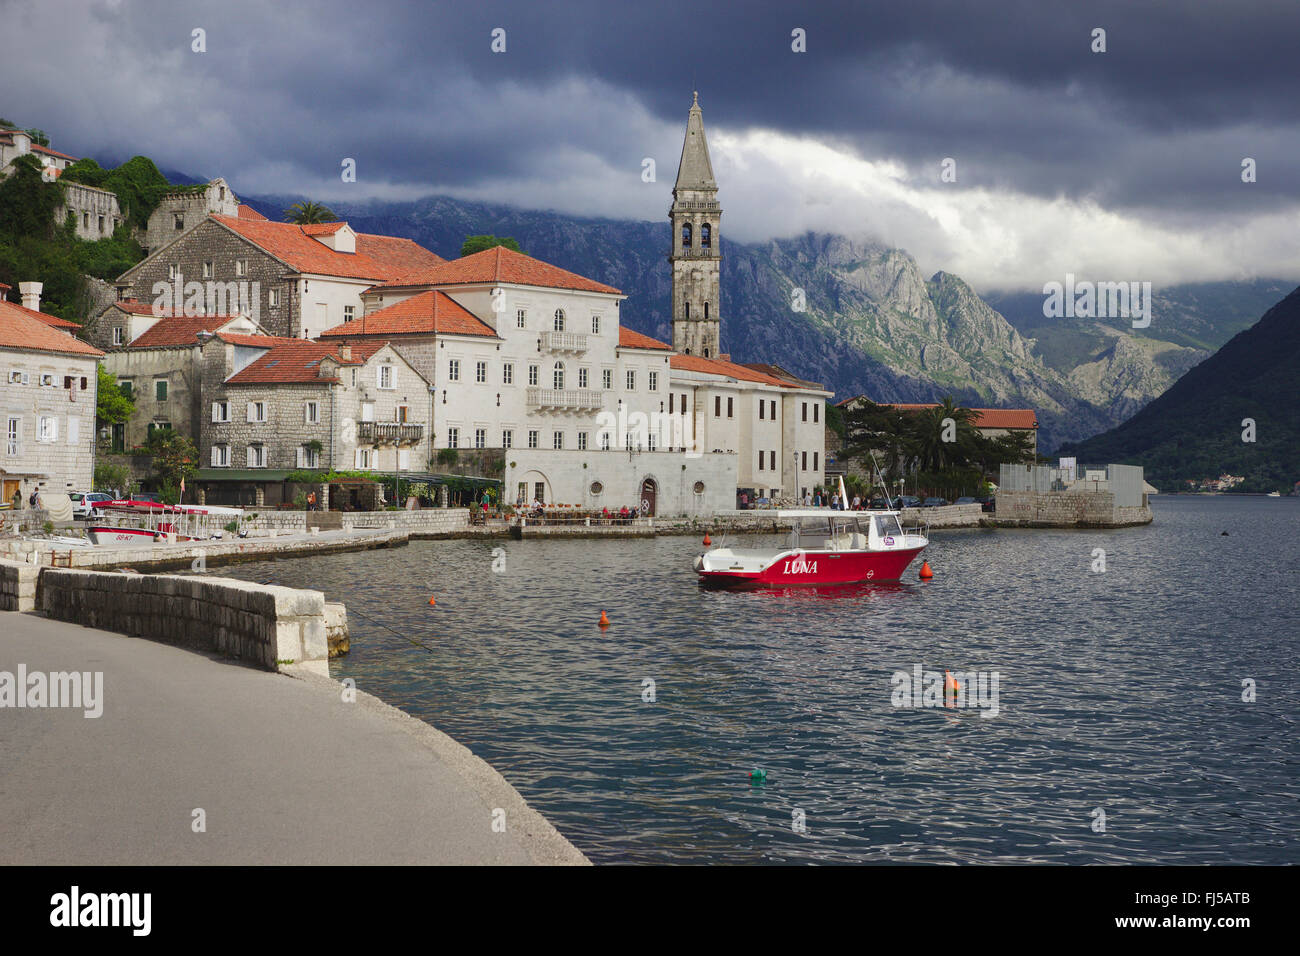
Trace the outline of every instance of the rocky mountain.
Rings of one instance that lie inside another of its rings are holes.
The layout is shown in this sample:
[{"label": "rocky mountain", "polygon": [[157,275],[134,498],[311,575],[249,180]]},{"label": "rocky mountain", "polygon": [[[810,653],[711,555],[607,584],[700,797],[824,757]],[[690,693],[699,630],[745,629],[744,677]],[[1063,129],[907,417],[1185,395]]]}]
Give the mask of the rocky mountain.
[{"label": "rocky mountain", "polygon": [[1215,477],[1225,472],[1246,477],[1241,491],[1288,491],[1300,477],[1300,289],[1296,289],[1263,315],[1257,323],[1236,335],[1121,426],[1061,450],[1086,462],[1132,462],[1145,464],[1148,479],[1164,490],[1177,490],[1185,481]]},{"label": "rocky mountain", "polygon": [[[1039,411],[1041,449],[1098,433],[1132,414],[1208,353],[1202,346],[1140,337],[1098,323],[1062,337],[1056,328],[1030,323],[1030,304],[1042,318],[1042,296],[1005,299],[1025,323],[1019,329],[957,276],[942,272],[926,279],[907,252],[838,235],[810,234],[760,243],[725,242],[722,281],[722,347],[738,361],[775,361],[801,377],[825,383],[840,398],[861,393],[881,401],[932,401],[948,393],[967,405],[1026,405]],[[455,258],[466,235],[488,233],[517,238],[526,252],[617,287],[628,295],[621,317],[630,328],[667,340],[671,337],[668,223],[596,219],[437,197],[410,202],[331,206],[358,230],[410,237],[445,257]],[[258,210],[275,219],[299,197],[245,197]]]}]

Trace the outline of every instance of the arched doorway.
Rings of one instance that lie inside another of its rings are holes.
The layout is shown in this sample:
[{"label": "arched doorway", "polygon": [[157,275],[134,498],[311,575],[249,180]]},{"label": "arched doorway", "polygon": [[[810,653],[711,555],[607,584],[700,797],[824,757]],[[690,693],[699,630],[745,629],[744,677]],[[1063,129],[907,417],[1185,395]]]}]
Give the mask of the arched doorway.
[{"label": "arched doorway", "polygon": [[646,477],[642,483],[640,496],[642,509],[646,515],[652,516],[656,515],[657,484],[653,478]]}]

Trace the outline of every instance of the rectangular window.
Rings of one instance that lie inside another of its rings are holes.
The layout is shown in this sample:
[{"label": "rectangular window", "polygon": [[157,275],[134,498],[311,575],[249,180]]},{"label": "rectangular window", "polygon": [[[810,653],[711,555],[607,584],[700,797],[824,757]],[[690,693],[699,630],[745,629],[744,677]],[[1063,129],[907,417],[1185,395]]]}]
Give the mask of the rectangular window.
[{"label": "rectangular window", "polygon": [[318,450],[308,445],[303,445],[298,448],[298,459],[299,467],[310,468],[318,468],[319,464],[320,454]]},{"label": "rectangular window", "polygon": [[487,383],[487,362],[483,361],[476,362],[476,383]]},{"label": "rectangular window", "polygon": [[409,420],[410,410],[410,406],[405,404],[400,404],[395,407],[395,421],[400,424],[406,424]]},{"label": "rectangular window", "polygon": [[247,421],[251,423],[264,423],[266,420],[266,413],[267,407],[265,401],[258,401],[254,402],[249,402],[247,408]]},{"label": "rectangular window", "polygon": [[814,403],[813,408],[813,419],[814,423],[819,423],[819,409],[820,403]]},{"label": "rectangular window", "polygon": [[8,417],[6,454],[10,456],[16,456],[20,454],[21,450],[21,419],[17,417]]},{"label": "rectangular window", "polygon": [[715,418],[721,417],[721,396],[715,396]]},{"label": "rectangular window", "polygon": [[734,405],[734,398],[730,396],[727,399],[727,416],[729,419],[734,417],[733,413]]},{"label": "rectangular window", "polygon": [[113,328],[112,337],[112,344],[115,346],[121,346],[124,341],[124,335],[122,327],[118,326]]},{"label": "rectangular window", "polygon": [[119,380],[117,384],[120,390],[128,397],[133,397],[133,380]]},{"label": "rectangular window", "polygon": [[802,406],[802,415],[801,419],[804,423],[808,421],[808,403],[803,401]]},{"label": "rectangular window", "polygon": [[280,305],[280,290],[276,289],[272,289],[268,291],[268,306],[271,308],[278,308]]},{"label": "rectangular window", "polygon": [[534,365],[528,365],[528,384],[535,387],[538,383],[538,366]]},{"label": "rectangular window", "polygon": [[228,401],[221,401],[212,403],[212,422],[217,423],[228,423],[230,420],[230,406]]},{"label": "rectangular window", "polygon": [[373,422],[375,419],[374,402],[364,402],[361,406],[361,416],[360,420],[363,422]]},{"label": "rectangular window", "polygon": [[486,447],[486,428],[476,428],[475,433],[475,448],[481,449]]},{"label": "rectangular window", "polygon": [[528,430],[528,448],[534,449],[538,447],[538,442],[539,434],[538,430]]},{"label": "rectangular window", "polygon": [[39,384],[43,387],[55,387],[56,383],[54,374],[42,372],[40,375]]},{"label": "rectangular window", "polygon": [[588,446],[588,432],[579,432],[577,435],[577,446],[579,450],[587,450]]},{"label": "rectangular window", "polygon": [[626,371],[626,390],[631,391],[635,391],[636,387],[636,374],[635,370],[630,369]]},{"label": "rectangular window", "polygon": [[777,404],[775,400],[770,401],[771,421],[777,421]]},{"label": "rectangular window", "polygon": [[505,363],[503,366],[503,384],[508,385],[513,384],[513,363]]},{"label": "rectangular window", "polygon": [[805,450],[801,454],[801,470],[806,471],[808,470],[808,454]]},{"label": "rectangular window", "polygon": [[503,448],[508,449],[513,448],[513,431],[508,429],[502,431],[502,440]]},{"label": "rectangular window", "polygon": [[179,274],[179,264],[175,263],[171,263],[168,267],[168,276],[170,280],[175,280]]},{"label": "rectangular window", "polygon": [[387,364],[378,367],[378,374],[377,387],[386,390],[390,390],[394,388],[394,366]]},{"label": "rectangular window", "polygon": [[776,471],[776,451],[772,449],[769,453],[770,459],[769,466],[771,470]]},{"label": "rectangular window", "polygon": [[553,432],[553,448],[558,450],[563,449],[564,445],[563,436],[563,432],[559,431]]},{"label": "rectangular window", "polygon": [[657,446],[657,433],[652,429],[647,432],[647,450],[652,452],[656,450]]},{"label": "rectangular window", "polygon": [[213,262],[209,260],[204,262],[202,266],[202,277],[205,279],[209,279],[213,277]]},{"label": "rectangular window", "polygon": [[588,376],[589,370],[584,367],[580,367],[578,371],[578,387],[582,389],[588,388]]},{"label": "rectangular window", "polygon": [[758,404],[759,418],[762,421],[765,417],[765,401],[760,400]]},{"label": "rectangular window", "polygon": [[359,448],[355,450],[355,458],[356,466],[361,469],[369,469],[371,466],[371,450],[367,448]]},{"label": "rectangular window", "polygon": [[669,404],[668,409],[670,414],[674,413],[675,394],[670,391],[669,400]]},{"label": "rectangular window", "polygon": [[349,323],[353,321],[355,316],[355,307],[351,305],[346,305],[343,309],[343,315],[344,323]]},{"label": "rectangular window", "polygon": [[304,421],[309,424],[314,424],[319,423],[319,402],[315,401],[307,401],[304,407]]},{"label": "rectangular window", "polygon": [[604,369],[602,372],[602,387],[607,390],[612,390],[612,377],[613,373],[611,369]]},{"label": "rectangular window", "polygon": [[213,467],[229,467],[229,446],[226,444],[214,444],[211,448],[211,455],[210,462]]},{"label": "rectangular window", "polygon": [[235,273],[236,277],[241,278],[247,276],[248,272],[248,259],[237,259],[235,262]]},{"label": "rectangular window", "polygon": [[600,334],[600,327],[601,319],[599,315],[592,315],[591,330],[592,334]]},{"label": "rectangular window", "polygon": [[758,452],[758,471],[764,471],[764,453],[761,449]]},{"label": "rectangular window", "polygon": [[105,230],[104,227],[104,218],[101,214],[97,219],[98,233],[103,234]]},{"label": "rectangular window", "polygon": [[[813,471],[816,472],[819,470],[818,463],[818,452],[814,451],[813,454]],[[816,408],[815,404],[813,408]]]},{"label": "rectangular window", "polygon": [[520,308],[516,313],[516,326],[518,329],[522,329],[526,328],[526,311]]},{"label": "rectangular window", "polygon": [[648,374],[648,390],[652,392],[657,391],[658,381],[658,372],[654,371],[650,371]]},{"label": "rectangular window", "polygon": [[447,447],[453,449],[459,447],[459,429],[456,427],[449,427],[448,432],[448,438]]},{"label": "rectangular window", "polygon": [[168,390],[168,382],[165,380],[155,380],[155,399],[159,402],[163,402],[167,400]]},{"label": "rectangular window", "polygon": [[184,226],[184,218],[183,214],[178,213],[174,215],[174,228],[177,230],[183,230]]},{"label": "rectangular window", "polygon": [[117,423],[112,425],[110,444],[111,451],[118,453],[125,451],[125,423]]},{"label": "rectangular window", "polygon": [[254,444],[247,447],[247,466],[250,468],[262,468],[266,466],[265,450],[263,445],[259,444]]},{"label": "rectangular window", "polygon": [[610,450],[611,444],[611,437],[608,431],[602,431],[600,434],[600,444],[601,450]]}]

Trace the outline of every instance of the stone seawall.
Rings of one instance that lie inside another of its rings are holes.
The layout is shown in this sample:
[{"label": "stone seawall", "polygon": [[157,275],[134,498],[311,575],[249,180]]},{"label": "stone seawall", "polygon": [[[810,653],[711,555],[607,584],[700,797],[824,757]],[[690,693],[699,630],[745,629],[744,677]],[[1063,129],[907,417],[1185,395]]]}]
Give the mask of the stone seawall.
[{"label": "stone seawall", "polygon": [[31,611],[35,609],[39,570],[35,565],[16,561],[0,559],[0,610],[9,611]]},{"label": "stone seawall", "polygon": [[246,517],[240,524],[241,529],[249,532],[249,537],[261,537],[266,532],[301,532],[315,526],[322,530],[375,529],[405,530],[421,533],[451,533],[469,527],[469,511],[465,508],[433,508],[416,510],[340,512],[332,511],[261,510],[251,507],[246,510]]},{"label": "stone seawall", "polygon": [[[687,519],[655,518],[654,523],[655,534],[692,534],[707,531],[711,533],[741,533],[760,534],[783,533],[791,528],[794,520],[778,518],[776,510],[735,510],[719,513],[711,518],[691,518]],[[964,504],[922,509],[901,509],[900,520],[904,527],[928,525],[933,530],[953,528],[978,527],[985,516],[979,504]],[[826,514],[851,514],[852,512],[831,512]]]},{"label": "stone seawall", "polygon": [[997,507],[993,521],[999,527],[1088,528],[1109,528],[1148,524],[1154,519],[1148,504],[1126,507],[1115,506],[1113,492],[1057,492],[999,491],[996,497]]},{"label": "stone seawall", "polygon": [[41,608],[49,617],[86,626],[214,652],[273,672],[293,664],[327,676],[329,651],[324,594],[318,591],[302,590],[206,576],[151,575],[44,568],[40,570],[39,595]]}]

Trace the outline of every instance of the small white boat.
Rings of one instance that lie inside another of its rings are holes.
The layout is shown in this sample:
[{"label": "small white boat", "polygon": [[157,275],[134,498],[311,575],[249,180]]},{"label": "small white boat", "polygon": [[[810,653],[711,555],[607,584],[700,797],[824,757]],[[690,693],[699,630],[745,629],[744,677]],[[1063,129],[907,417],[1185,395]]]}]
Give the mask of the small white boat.
[{"label": "small white boat", "polygon": [[221,536],[224,526],[243,517],[243,509],[215,506],[187,505],[171,505],[132,499],[120,499],[97,504],[100,516],[89,523],[86,530],[89,538],[97,546],[120,548],[149,547],[156,543],[203,540]]}]

